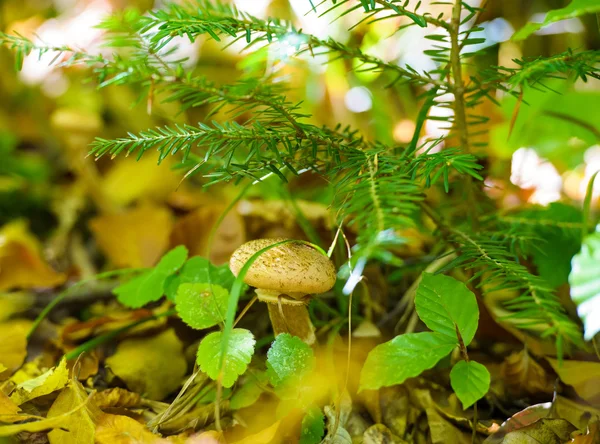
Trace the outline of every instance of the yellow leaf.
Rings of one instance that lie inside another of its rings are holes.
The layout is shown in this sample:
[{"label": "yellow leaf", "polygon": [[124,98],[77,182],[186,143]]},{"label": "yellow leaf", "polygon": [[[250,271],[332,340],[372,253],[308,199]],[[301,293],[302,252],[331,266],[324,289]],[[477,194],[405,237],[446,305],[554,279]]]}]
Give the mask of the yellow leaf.
[{"label": "yellow leaf", "polygon": [[554,359],[546,358],[563,382],[572,386],[580,397],[592,405],[598,405],[600,402],[600,363],[596,362],[565,360],[561,363]]},{"label": "yellow leaf", "polygon": [[123,407],[127,408],[139,406],[141,402],[141,398],[138,393],[134,393],[119,387],[108,389],[97,393],[94,398],[94,402],[102,409],[118,407]]},{"label": "yellow leaf", "polygon": [[84,408],[78,409],[75,413],[71,414],[63,424],[60,430],[57,429],[50,432],[48,437],[51,444],[92,443],[94,439],[95,427],[95,423],[102,413],[99,408],[95,405],[93,397],[89,398],[83,386],[73,377],[68,386],[63,389],[52,405],[47,415],[47,418],[59,417],[72,410],[81,404],[85,404]]},{"label": "yellow leaf", "polygon": [[8,293],[4,293],[0,294],[0,322],[7,320],[16,315],[25,312],[32,306],[35,301],[35,297],[34,294],[26,292],[12,292]]},{"label": "yellow leaf", "polygon": [[129,389],[153,400],[161,400],[178,388],[187,370],[187,363],[184,357],[182,344],[171,328],[153,337],[135,338],[123,340],[118,346],[116,353],[106,360],[106,364],[114,374],[124,381]]},{"label": "yellow leaf", "polygon": [[24,382],[18,385],[15,390],[11,395],[11,399],[18,405],[22,404],[38,397],[43,396],[65,387],[69,379],[68,372],[65,359],[63,359],[58,366],[51,369],[36,378]]},{"label": "yellow leaf", "polygon": [[[73,409],[61,415],[50,418],[43,418],[38,421],[29,422],[4,426],[0,426],[0,437],[11,436],[21,432],[28,432],[33,433],[61,427],[68,421],[70,416],[74,414],[86,405],[87,399],[82,403]],[[33,417],[29,416],[23,419],[31,418]]]},{"label": "yellow leaf", "polygon": [[274,440],[281,421],[277,421],[269,427],[255,434],[248,436],[245,438],[232,444],[267,444]]},{"label": "yellow leaf", "polygon": [[169,246],[169,237],[172,227],[172,220],[170,212],[164,207],[147,203],[122,213],[102,215],[91,220],[89,224],[92,231],[100,248],[115,267],[149,267],[155,264]]},{"label": "yellow leaf", "polygon": [[11,423],[21,421],[24,419],[19,413],[21,409],[5,394],[0,390],[0,423]]},{"label": "yellow leaf", "polygon": [[[171,246],[184,245],[188,248],[190,256],[198,255],[207,257],[209,253],[208,248],[208,240],[211,230],[224,210],[225,206],[217,205],[208,205],[194,211],[179,219],[175,225],[171,237]],[[240,215],[231,210],[225,217],[218,228],[215,235],[210,253],[210,260],[215,264],[221,264],[227,262],[235,249],[245,242],[245,229],[244,222]]]},{"label": "yellow leaf", "polygon": [[63,274],[56,272],[43,260],[39,243],[28,230],[25,221],[16,221],[3,226],[0,232],[0,291],[18,287],[23,288],[54,287],[63,283],[67,277]]},{"label": "yellow leaf", "polygon": [[95,439],[95,444],[165,444],[169,442],[152,433],[141,424],[129,417],[120,415],[102,414],[99,419],[96,430]]},{"label": "yellow leaf", "polygon": [[26,349],[27,345],[26,334],[30,323],[16,320],[0,324],[0,338],[3,338],[0,342],[0,380],[4,379],[3,376],[8,377],[10,372],[14,371],[22,365],[27,353]]},{"label": "yellow leaf", "polygon": [[181,179],[180,175],[171,169],[172,163],[167,160],[158,165],[152,156],[145,156],[138,161],[134,158],[122,158],[116,162],[104,177],[103,182],[103,189],[109,199],[121,206],[125,206],[140,198],[150,198],[156,201],[164,201],[172,191],[176,189]]}]

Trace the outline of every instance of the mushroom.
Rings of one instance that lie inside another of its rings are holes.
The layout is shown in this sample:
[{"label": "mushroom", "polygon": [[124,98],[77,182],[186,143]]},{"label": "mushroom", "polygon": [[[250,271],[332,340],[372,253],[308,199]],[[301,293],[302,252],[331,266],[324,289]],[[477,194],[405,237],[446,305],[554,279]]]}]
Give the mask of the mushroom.
[{"label": "mushroom", "polygon": [[[312,295],[323,293],[331,289],[335,283],[336,277],[335,267],[328,257],[306,244],[298,242],[290,242],[270,249],[259,256],[249,269],[244,279],[245,283],[254,287],[259,300],[267,303],[271,323],[275,334],[288,333],[300,337],[304,342],[311,344],[315,342],[314,328],[306,306],[310,301]],[[250,240],[238,248],[232,255],[230,261],[230,269],[236,277],[244,265],[255,253],[269,246],[285,240],[284,238]]]}]

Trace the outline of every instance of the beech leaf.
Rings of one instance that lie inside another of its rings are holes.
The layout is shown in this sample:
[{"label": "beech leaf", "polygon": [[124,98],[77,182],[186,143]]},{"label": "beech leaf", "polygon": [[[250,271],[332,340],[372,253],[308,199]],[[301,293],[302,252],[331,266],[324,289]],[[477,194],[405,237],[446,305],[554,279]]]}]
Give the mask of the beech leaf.
[{"label": "beech leaf", "polygon": [[490,383],[490,375],[486,367],[479,363],[474,361],[467,362],[463,360],[454,365],[450,374],[450,379],[452,387],[463,406],[465,410],[471,406],[485,395],[489,389]]}]

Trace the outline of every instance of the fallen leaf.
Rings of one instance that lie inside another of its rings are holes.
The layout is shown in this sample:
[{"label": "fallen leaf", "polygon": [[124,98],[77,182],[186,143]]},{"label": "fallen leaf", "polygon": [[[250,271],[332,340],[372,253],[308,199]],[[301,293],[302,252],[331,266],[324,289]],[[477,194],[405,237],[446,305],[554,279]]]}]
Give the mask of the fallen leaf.
[{"label": "fallen leaf", "polygon": [[502,364],[501,371],[504,383],[507,388],[512,395],[519,398],[528,395],[551,394],[554,392],[554,388],[555,376],[546,372],[543,367],[538,364],[526,350],[513,353],[505,359]]},{"label": "fallen leaf", "polygon": [[572,386],[580,397],[588,402],[592,405],[598,405],[600,402],[600,363],[583,361],[565,360],[560,364],[557,360],[550,358],[546,358],[556,372],[561,380],[564,383]]},{"label": "fallen leaf", "polygon": [[580,430],[585,430],[588,426],[591,418],[600,418],[600,408],[595,408],[585,403],[572,401],[562,396],[556,396],[552,403],[552,411],[555,417],[565,419],[574,425]]},{"label": "fallen leaf", "polygon": [[84,407],[89,399],[89,397],[84,402],[71,410],[61,415],[50,418],[43,418],[37,421],[27,422],[24,423],[0,426],[0,437],[11,436],[21,432],[25,432],[34,433],[62,427],[69,419],[73,415],[79,410]]},{"label": "fallen leaf", "polygon": [[572,432],[576,430],[574,426],[564,419],[552,419],[544,418],[526,426],[510,432],[499,440],[499,435],[495,434],[487,438],[484,442],[486,444],[492,443],[503,444],[536,444],[540,443],[549,444],[559,444],[570,441]]},{"label": "fallen leaf", "polygon": [[169,245],[169,237],[173,224],[171,214],[165,207],[148,203],[144,203],[130,210],[116,214],[107,214],[96,217],[88,223],[100,248],[114,266],[124,268],[130,267],[135,268],[153,266],[167,249]]},{"label": "fallen leaf", "polygon": [[6,378],[12,372],[21,366],[27,354],[27,341],[26,336],[28,328],[29,322],[15,320],[0,324],[0,338],[3,338],[0,342],[0,364],[4,369],[0,368],[0,381]]},{"label": "fallen leaf", "polygon": [[92,376],[97,375],[99,368],[99,360],[98,353],[94,350],[89,351],[91,352],[84,353],[79,356],[76,360],[71,360],[67,362],[67,367],[72,374],[73,371],[77,372],[74,375],[77,379],[83,381]]},{"label": "fallen leaf", "polygon": [[143,425],[129,417],[120,415],[101,414],[96,427],[95,442],[97,444],[166,444],[170,442],[151,432]]},{"label": "fallen leaf", "polygon": [[401,444],[407,442],[394,435],[384,424],[375,424],[366,430],[363,435],[363,444],[379,444],[383,443],[390,444]]},{"label": "fallen leaf", "polygon": [[36,378],[23,382],[17,386],[11,395],[11,399],[18,405],[22,404],[33,399],[43,396],[63,388],[68,382],[69,378],[65,359],[62,359],[58,366],[50,369]]},{"label": "fallen leaf", "polygon": [[145,156],[140,159],[123,157],[113,163],[110,169],[102,179],[102,188],[108,199],[120,206],[125,206],[140,198],[147,198],[156,201],[164,201],[177,187],[181,179],[180,175],[172,169],[172,163],[167,158],[157,166],[156,160],[149,156]]},{"label": "fallen leaf", "polygon": [[3,226],[0,232],[0,291],[16,288],[25,288],[54,287],[60,285],[66,280],[66,276],[53,270],[43,259],[41,253],[41,246],[35,237],[28,231],[26,223],[22,221],[16,221]]},{"label": "fallen leaf", "polygon": [[600,444],[600,422],[597,418],[589,425],[587,429],[585,434],[581,434],[574,437],[572,441],[573,444]]},{"label": "fallen leaf", "polygon": [[102,409],[120,407],[129,408],[139,406],[141,402],[141,396],[137,393],[131,392],[125,389],[118,387],[104,390],[95,394],[94,401],[97,406]]},{"label": "fallen leaf", "polygon": [[255,434],[246,437],[238,441],[236,441],[232,444],[267,444],[274,440],[281,421],[277,421],[269,427]]},{"label": "fallen leaf", "polygon": [[35,302],[35,297],[33,293],[27,292],[11,292],[9,293],[4,293],[0,294],[0,322],[13,318],[17,314],[27,311]]},{"label": "fallen leaf", "polygon": [[463,432],[446,420],[437,412],[435,408],[427,408],[426,412],[429,426],[430,436],[432,444],[461,443],[467,444],[471,443],[471,435]]},{"label": "fallen leaf", "polygon": [[51,444],[91,443],[94,439],[95,423],[101,414],[100,410],[94,403],[93,397],[90,399],[83,386],[73,377],[67,387],[62,390],[48,411],[47,418],[59,417],[72,410],[83,403],[85,406],[69,416],[62,426],[60,430],[53,430],[47,435]]},{"label": "fallen leaf", "polygon": [[0,423],[11,423],[21,421],[23,420],[23,416],[18,414],[21,410],[9,397],[0,390]]},{"label": "fallen leaf", "polygon": [[213,241],[209,256],[208,243],[211,231],[226,207],[219,205],[208,205],[200,208],[179,219],[174,226],[171,236],[171,246],[184,245],[190,250],[190,256],[198,256],[209,257],[211,262],[218,265],[227,262],[234,250],[246,241],[244,221],[237,212],[231,211],[226,215],[217,229]]},{"label": "fallen leaf", "polygon": [[187,369],[187,363],[183,354],[183,345],[171,328],[153,337],[133,338],[124,340],[120,342],[114,355],[106,359],[106,364],[114,374],[124,381],[129,389],[153,400],[161,400],[179,387]]}]

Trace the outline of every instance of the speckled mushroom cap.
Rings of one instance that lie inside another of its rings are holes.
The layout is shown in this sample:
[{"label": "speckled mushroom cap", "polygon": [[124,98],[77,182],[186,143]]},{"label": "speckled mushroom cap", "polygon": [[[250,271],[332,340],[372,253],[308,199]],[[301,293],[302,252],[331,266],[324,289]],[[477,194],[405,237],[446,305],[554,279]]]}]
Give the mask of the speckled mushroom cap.
[{"label": "speckled mushroom cap", "polygon": [[[245,277],[244,282],[259,289],[281,292],[283,294],[319,294],[330,290],[336,282],[336,274],[334,265],[325,255],[305,244],[291,242],[273,248],[264,253],[253,263]],[[230,268],[233,274],[237,276],[246,261],[256,252],[270,245],[286,240],[282,238],[251,240],[238,248],[232,255],[230,261]]]}]

